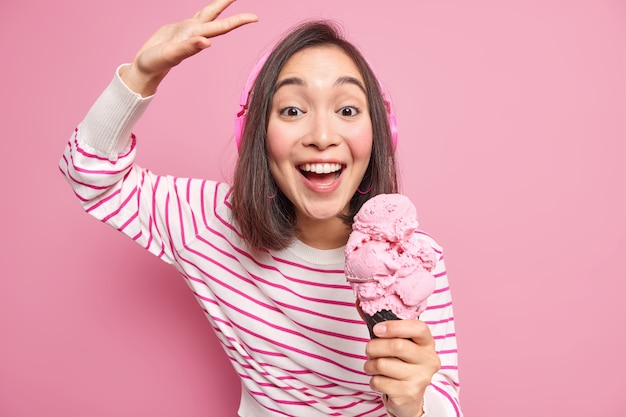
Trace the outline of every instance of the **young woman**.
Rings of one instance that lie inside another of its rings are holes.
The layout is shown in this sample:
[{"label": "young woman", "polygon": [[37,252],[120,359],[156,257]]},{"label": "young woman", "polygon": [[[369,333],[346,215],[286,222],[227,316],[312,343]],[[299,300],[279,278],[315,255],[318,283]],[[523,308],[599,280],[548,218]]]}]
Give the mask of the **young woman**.
[{"label": "young woman", "polygon": [[[242,97],[236,132],[239,154],[233,184],[156,175],[134,164],[137,140],[131,131],[170,68],[209,46],[210,39],[257,20],[253,14],[240,14],[221,20],[218,15],[234,0],[216,0],[190,19],[159,29],[140,50],[132,64],[122,66],[71,137],[59,166],[88,213],[116,228],[180,271],[206,314],[243,384],[239,415],[244,417],[281,416],[459,416],[457,356],[450,294],[442,255],[434,274],[438,286],[420,320],[389,321],[374,328],[378,338],[370,341],[344,273],[344,249],[354,214],[366,200],[377,194],[398,192],[394,159],[395,121],[389,101],[362,55],[329,22],[307,22],[292,30],[256,68]],[[419,236],[441,251],[429,236]]]}]

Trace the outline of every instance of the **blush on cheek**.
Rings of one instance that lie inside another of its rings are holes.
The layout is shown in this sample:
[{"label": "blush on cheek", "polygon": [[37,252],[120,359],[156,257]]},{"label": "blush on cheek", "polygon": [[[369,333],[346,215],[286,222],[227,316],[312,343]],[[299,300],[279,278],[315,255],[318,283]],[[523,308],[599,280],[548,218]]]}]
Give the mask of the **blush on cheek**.
[{"label": "blush on cheek", "polygon": [[371,126],[353,130],[348,137],[347,141],[351,149],[353,159],[356,162],[360,160],[365,159],[369,162],[371,154],[373,143],[372,131]]},{"label": "blush on cheek", "polygon": [[266,147],[269,160],[276,160],[274,161],[282,160],[288,158],[290,151],[290,146],[286,146],[289,142],[289,138],[282,136],[276,129],[272,129],[270,124],[267,131],[267,143]]}]

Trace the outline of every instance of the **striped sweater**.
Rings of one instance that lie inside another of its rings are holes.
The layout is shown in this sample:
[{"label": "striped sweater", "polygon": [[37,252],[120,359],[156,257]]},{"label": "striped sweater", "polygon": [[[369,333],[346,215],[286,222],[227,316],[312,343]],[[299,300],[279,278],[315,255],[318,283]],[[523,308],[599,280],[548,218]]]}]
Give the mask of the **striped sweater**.
[{"label": "striped sweater", "polygon": [[[230,185],[218,182],[156,175],[134,163],[136,141],[132,128],[151,100],[131,92],[116,75],[71,136],[59,165],[86,212],[117,229],[179,271],[185,279],[215,331],[228,358],[242,380],[242,398],[238,414],[243,417],[282,416],[356,416],[371,417],[387,415],[379,394],[369,390],[369,377],[363,370],[368,332],[354,306],[354,295],[345,278],[343,249],[317,250],[296,240],[289,248],[277,251],[252,251],[246,246],[230,216]],[[435,272],[437,290],[428,300],[428,307],[421,317],[430,327],[442,365],[426,392],[425,407],[428,417],[461,416],[458,395],[457,351],[450,291],[442,255]],[[420,235],[441,253],[440,248],[427,234]]]}]

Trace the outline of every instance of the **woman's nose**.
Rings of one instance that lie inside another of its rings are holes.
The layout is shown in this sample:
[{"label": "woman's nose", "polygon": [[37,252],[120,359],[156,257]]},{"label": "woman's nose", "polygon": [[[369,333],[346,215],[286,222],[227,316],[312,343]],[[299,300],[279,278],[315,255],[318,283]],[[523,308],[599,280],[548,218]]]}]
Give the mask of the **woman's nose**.
[{"label": "woman's nose", "polygon": [[337,128],[336,120],[334,120],[334,114],[322,113],[317,113],[310,121],[311,125],[310,126],[309,132],[304,141],[305,146],[315,146],[320,149],[324,149],[339,143],[340,137]]}]

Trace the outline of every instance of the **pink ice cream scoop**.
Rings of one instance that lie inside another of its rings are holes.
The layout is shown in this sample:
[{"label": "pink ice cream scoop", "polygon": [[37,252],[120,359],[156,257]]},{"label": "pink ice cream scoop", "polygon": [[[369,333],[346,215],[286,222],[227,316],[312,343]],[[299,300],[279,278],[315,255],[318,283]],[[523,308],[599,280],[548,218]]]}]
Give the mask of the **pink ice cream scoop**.
[{"label": "pink ice cream scoop", "polygon": [[346,278],[351,285],[359,301],[372,336],[372,328],[377,322],[396,319],[417,319],[426,307],[427,299],[435,290],[435,280],[431,272],[437,263],[437,254],[427,242],[419,239],[415,233],[418,224],[415,206],[407,197],[399,194],[382,194],[374,197],[366,202],[354,218],[353,229],[345,249],[346,258],[345,265]]}]

